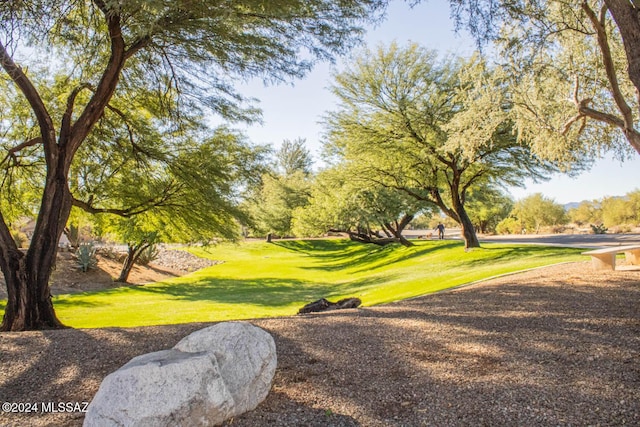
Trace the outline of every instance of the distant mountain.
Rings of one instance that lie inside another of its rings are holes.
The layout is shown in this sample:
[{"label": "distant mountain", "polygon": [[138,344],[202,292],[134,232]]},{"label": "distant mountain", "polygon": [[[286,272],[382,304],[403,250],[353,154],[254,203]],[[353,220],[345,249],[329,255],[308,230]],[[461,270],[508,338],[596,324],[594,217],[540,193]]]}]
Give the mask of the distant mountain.
[{"label": "distant mountain", "polygon": [[565,211],[567,211],[574,208],[576,208],[583,202],[571,202],[563,205]]},{"label": "distant mountain", "polygon": [[[566,212],[567,211],[573,208],[576,208],[583,202],[587,200],[584,200],[580,202],[573,202],[567,203],[563,205],[563,206]],[[628,197],[626,196],[611,196],[611,198],[616,199],[625,199]],[[603,200],[601,199],[597,201],[599,203]]]}]

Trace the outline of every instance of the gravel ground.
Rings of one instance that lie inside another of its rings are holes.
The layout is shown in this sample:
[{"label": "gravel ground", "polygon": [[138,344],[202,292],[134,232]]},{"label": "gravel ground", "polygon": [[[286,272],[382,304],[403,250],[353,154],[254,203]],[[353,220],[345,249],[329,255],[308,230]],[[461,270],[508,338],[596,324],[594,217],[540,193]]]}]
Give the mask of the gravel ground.
[{"label": "gravel ground", "polygon": [[[640,271],[592,272],[587,262],[545,268],[390,305],[303,316],[252,321],[272,334],[278,349],[278,366],[271,393],[257,409],[226,423],[230,426],[596,426],[640,425]],[[66,330],[0,334],[0,402],[29,402],[42,409],[42,402],[90,402],[102,378],[136,355],[171,347],[184,336],[207,325],[190,324],[126,329]],[[0,426],[74,426],[82,424],[83,413],[0,413]]]},{"label": "gravel ground", "polygon": [[183,250],[160,250],[157,258],[151,262],[155,266],[168,268],[175,271],[188,272],[192,272],[203,268],[222,263],[221,261],[212,260],[198,257],[190,253]]}]

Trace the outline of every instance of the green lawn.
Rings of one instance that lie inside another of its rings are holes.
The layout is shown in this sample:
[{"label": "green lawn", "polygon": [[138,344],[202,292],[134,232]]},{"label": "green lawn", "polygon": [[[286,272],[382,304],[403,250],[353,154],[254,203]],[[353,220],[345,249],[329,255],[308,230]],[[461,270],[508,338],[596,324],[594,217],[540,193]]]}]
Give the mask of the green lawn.
[{"label": "green lawn", "polygon": [[[237,245],[225,244],[209,248],[191,249],[194,254],[225,262],[186,276],[155,284],[60,296],[54,298],[56,312],[63,323],[76,328],[124,327],[293,315],[304,304],[323,297],[333,300],[351,296],[360,297],[365,307],[430,293],[501,274],[566,261],[582,260],[580,249],[496,244],[484,244],[482,249],[465,252],[461,241],[416,241],[415,247],[388,246],[384,248],[358,244],[343,240],[303,240],[299,241],[278,241],[272,244],[261,242],[247,242]],[[0,315],[4,308],[4,302],[0,302]]]}]

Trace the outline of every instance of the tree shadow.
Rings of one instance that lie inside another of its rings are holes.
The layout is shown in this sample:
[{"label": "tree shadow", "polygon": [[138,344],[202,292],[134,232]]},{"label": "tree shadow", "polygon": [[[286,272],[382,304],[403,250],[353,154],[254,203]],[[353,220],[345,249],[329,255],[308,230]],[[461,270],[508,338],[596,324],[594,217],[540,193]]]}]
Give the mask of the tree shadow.
[{"label": "tree shadow", "polygon": [[[264,404],[226,424],[236,426],[275,425],[395,425],[638,425],[640,366],[636,363],[640,354],[639,288],[636,274],[615,274],[605,286],[590,283],[594,274],[572,277],[570,282],[538,277],[525,282],[482,285],[378,307],[285,318],[254,320],[254,324],[270,332],[277,343],[278,365],[272,391]],[[210,324],[199,323],[129,329],[65,330],[0,334],[0,400],[9,402],[90,401],[103,378],[135,356],[172,347],[183,337]],[[82,414],[21,414],[1,413],[0,425],[30,425],[36,419],[40,425],[82,425]]]},{"label": "tree shadow", "polygon": [[457,247],[463,247],[462,243],[456,241],[438,242],[425,242],[419,241],[415,246],[407,248],[399,244],[391,244],[384,246],[378,246],[370,244],[355,243],[348,240],[294,240],[290,241],[276,242],[278,246],[292,251],[301,252],[318,261],[315,265],[303,266],[304,269],[323,271],[337,271],[347,268],[355,268],[354,273],[365,271],[356,269],[365,265],[367,271],[386,264],[398,262],[422,256],[435,251]]},{"label": "tree shadow", "polygon": [[242,280],[216,277],[191,283],[171,284],[160,283],[135,287],[137,291],[163,295],[167,295],[177,300],[196,301],[208,301],[231,304],[249,304],[270,307],[277,307],[286,306],[295,302],[316,300],[323,297],[327,298],[343,295],[347,292],[364,287],[374,287],[389,280],[389,277],[365,278],[340,284],[311,282],[293,279],[271,278],[246,279]]},{"label": "tree shadow", "polygon": [[[532,285],[502,285],[494,287],[476,287],[348,313],[335,312],[305,317],[300,326],[283,329],[278,319],[262,319],[256,323],[272,333],[276,339],[279,355],[279,373],[274,384],[279,390],[291,390],[296,396],[302,388],[307,399],[322,407],[337,401],[349,409],[347,415],[362,414],[355,419],[378,425],[475,425],[589,425],[616,420],[616,424],[638,422],[636,410],[621,410],[621,401],[626,408],[640,408],[640,369],[635,362],[640,354],[638,313],[639,287],[631,282],[612,287],[589,286],[588,279],[576,286],[557,281]],[[241,417],[236,425],[251,426]],[[289,414],[283,414],[281,420],[290,421]],[[326,336],[336,337],[328,343]]]},{"label": "tree shadow", "polygon": [[[333,426],[348,427],[357,427],[363,425],[354,418],[355,417],[339,413],[337,409],[326,408],[318,407],[309,403],[303,402],[293,399],[285,393],[272,390],[267,397],[261,407],[270,409],[261,411],[250,411],[238,417],[224,422],[221,426],[235,426],[239,425],[258,426],[262,426],[269,425],[273,426],[288,425],[296,425],[308,427],[329,427]],[[295,414],[297,424],[283,424],[283,414]]]}]

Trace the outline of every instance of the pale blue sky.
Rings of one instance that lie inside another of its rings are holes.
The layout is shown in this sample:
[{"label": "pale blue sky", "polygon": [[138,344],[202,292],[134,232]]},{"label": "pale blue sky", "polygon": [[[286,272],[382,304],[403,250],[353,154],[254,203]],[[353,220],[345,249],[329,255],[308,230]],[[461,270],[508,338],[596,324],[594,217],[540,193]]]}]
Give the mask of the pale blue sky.
[{"label": "pale blue sky", "polygon": [[[277,146],[285,139],[305,138],[309,148],[317,159],[321,146],[319,141],[322,130],[319,122],[324,113],[331,110],[336,101],[326,88],[330,85],[332,70],[340,70],[342,62],[348,59],[340,59],[335,66],[320,63],[304,80],[298,80],[292,85],[264,87],[262,82],[256,81],[243,87],[242,93],[259,99],[263,114],[263,125],[255,125],[243,129],[254,143],[268,143]],[[475,45],[466,33],[455,34],[449,14],[448,2],[444,0],[433,0],[423,2],[412,9],[404,1],[392,0],[386,20],[375,28],[369,30],[366,37],[366,46],[373,47],[381,43],[387,44],[394,40],[401,44],[412,41],[438,51],[443,55],[447,53],[467,55],[474,51]],[[598,199],[608,195],[617,197],[640,187],[640,154],[631,161],[621,162],[610,159],[598,161],[590,171],[573,178],[562,175],[554,176],[551,181],[541,184],[525,183],[526,188],[511,189],[510,193],[517,199],[539,192],[561,203]]]}]

